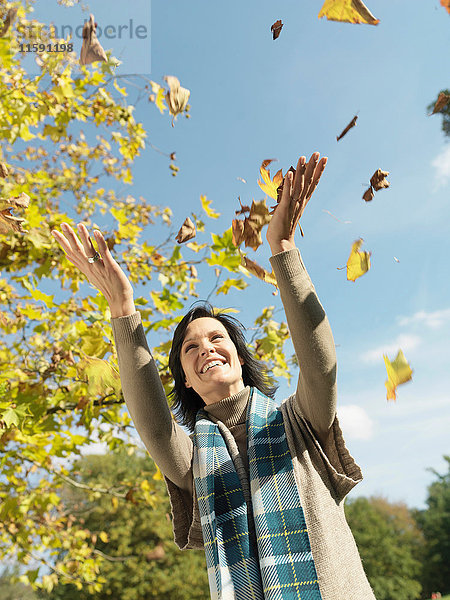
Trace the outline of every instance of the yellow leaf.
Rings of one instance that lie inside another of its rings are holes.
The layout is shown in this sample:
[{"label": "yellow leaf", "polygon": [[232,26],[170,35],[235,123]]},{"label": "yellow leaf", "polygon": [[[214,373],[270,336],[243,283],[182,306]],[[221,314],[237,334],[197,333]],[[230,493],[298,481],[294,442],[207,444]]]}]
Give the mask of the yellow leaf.
[{"label": "yellow leaf", "polygon": [[376,18],[363,3],[361,0],[325,0],[325,1],[319,13],[318,18],[326,17],[329,20],[353,23],[362,23],[376,25],[379,23],[379,19]]},{"label": "yellow leaf", "polygon": [[208,217],[216,219],[220,217],[220,213],[217,212],[213,210],[210,206],[212,202],[211,200],[207,200],[207,196],[201,196],[200,198],[203,210],[205,211]]},{"label": "yellow leaf", "polygon": [[363,240],[361,238],[353,243],[351,252],[347,262],[347,279],[353,281],[367,272],[370,268],[370,260],[371,252],[360,252],[359,249],[361,247]]},{"label": "yellow leaf", "polygon": [[111,500],[112,505],[115,510],[117,508],[119,503],[118,504],[118,500],[117,497],[112,497]]},{"label": "yellow leaf", "polygon": [[192,250],[197,253],[202,249],[206,247],[207,245],[207,243],[201,244],[196,243],[198,242],[188,242],[187,244],[186,242],[186,247],[190,248]]},{"label": "yellow leaf", "polygon": [[104,543],[108,543],[109,539],[108,534],[105,532],[103,531],[99,533],[99,537]]},{"label": "yellow leaf", "polygon": [[387,400],[396,400],[396,387],[412,379],[412,374],[413,372],[404,355],[402,350],[400,348],[395,359],[392,363],[386,355],[383,355],[387,372],[388,379],[385,383],[387,391]]},{"label": "yellow leaf", "polygon": [[30,282],[25,279],[23,279],[21,283],[27,289],[34,300],[41,301],[49,308],[53,307],[54,303],[53,301],[54,297],[46,294],[37,289],[33,288]]},{"label": "yellow leaf", "polygon": [[105,395],[110,392],[112,388],[116,394],[120,394],[121,388],[119,373],[105,360],[99,358],[86,355],[80,361],[77,366],[77,370],[78,376],[84,379],[87,377],[88,381],[88,394],[96,396],[101,395]]},{"label": "yellow leaf", "polygon": [[267,164],[267,160],[264,160],[260,168],[260,173],[263,181],[258,180],[258,184],[264,193],[277,201],[277,190],[279,186],[283,180],[282,170],[281,169],[274,175],[273,180],[270,177],[270,172],[264,164]]}]

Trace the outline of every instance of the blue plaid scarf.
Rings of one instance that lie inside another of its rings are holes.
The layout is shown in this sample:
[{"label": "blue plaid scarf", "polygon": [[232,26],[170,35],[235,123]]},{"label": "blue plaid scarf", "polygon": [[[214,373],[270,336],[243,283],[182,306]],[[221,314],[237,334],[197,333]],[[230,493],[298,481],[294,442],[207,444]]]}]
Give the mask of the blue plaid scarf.
[{"label": "blue plaid scarf", "polygon": [[[251,507],[247,506],[239,477],[219,428],[202,408],[198,413],[193,437],[194,449],[193,472],[199,507],[211,596],[212,600],[322,600],[297,485],[294,476],[292,460],[286,437],[282,414],[273,401],[251,388],[246,420],[251,499]],[[249,518],[254,520],[254,528],[249,526]],[[256,536],[249,532],[256,529]]]}]

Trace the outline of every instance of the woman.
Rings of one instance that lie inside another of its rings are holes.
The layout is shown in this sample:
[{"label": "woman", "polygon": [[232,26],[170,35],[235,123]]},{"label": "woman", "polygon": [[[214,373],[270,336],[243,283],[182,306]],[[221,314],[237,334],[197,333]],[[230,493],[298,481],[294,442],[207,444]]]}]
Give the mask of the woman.
[{"label": "woman", "polygon": [[336,354],[330,326],[294,242],[294,231],[328,161],[315,152],[307,164],[305,157],[300,157],[294,179],[289,171],[284,180],[282,196],[268,227],[267,239],[272,251],[271,263],[275,273],[300,369],[297,391],[278,407],[273,400],[275,388],[269,387],[260,364],[251,357],[237,322],[228,316],[214,313],[207,305],[191,309],[175,330],[169,364],[175,383],[172,395],[181,420],[193,433],[189,436],[172,418],[156,366],[147,345],[139,314],[134,307],[132,286],[111,255],[101,232],[95,232],[100,254],[94,249],[85,226],[78,225],[81,242],[70,227],[62,225],[65,235],[52,232],[70,259],[105,296],[109,303],[124,396],[137,431],[165,478],[172,507],[175,543],[182,549],[204,547],[212,598],[231,599],[374,600],[374,596],[364,572],[354,539],[346,522],[343,507],[345,495],[362,479],[361,471],[345,447],[336,413]]}]

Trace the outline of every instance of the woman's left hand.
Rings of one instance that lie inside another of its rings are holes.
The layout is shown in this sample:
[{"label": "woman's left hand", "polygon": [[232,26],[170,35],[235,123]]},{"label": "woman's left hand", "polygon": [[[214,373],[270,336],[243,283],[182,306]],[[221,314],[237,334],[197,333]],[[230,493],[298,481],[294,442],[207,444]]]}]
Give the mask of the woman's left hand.
[{"label": "woman's left hand", "polygon": [[288,171],[284,179],[282,195],[280,202],[277,206],[268,226],[266,237],[273,254],[295,248],[294,233],[300,218],[319,181],[327,162],[327,156],[319,160],[319,153],[315,151],[307,164],[305,156],[299,157],[294,181],[292,172]]}]

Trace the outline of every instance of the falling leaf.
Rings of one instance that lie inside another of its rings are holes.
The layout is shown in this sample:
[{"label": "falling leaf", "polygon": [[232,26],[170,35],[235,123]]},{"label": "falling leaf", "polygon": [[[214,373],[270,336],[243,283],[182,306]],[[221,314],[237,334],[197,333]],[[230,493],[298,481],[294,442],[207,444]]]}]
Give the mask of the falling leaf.
[{"label": "falling leaf", "polygon": [[190,269],[189,270],[191,279],[192,278],[197,278],[198,274],[196,267],[194,265],[190,265]]},{"label": "falling leaf", "polygon": [[450,15],[450,0],[441,0],[441,5],[445,8]]},{"label": "falling leaf", "polygon": [[244,240],[244,222],[235,218],[232,222],[232,240],[234,245],[238,248]]},{"label": "falling leaf", "polygon": [[363,199],[367,202],[371,201],[372,200],[374,196],[374,192],[371,186],[364,192],[363,197]]},{"label": "falling leaf", "polygon": [[245,184],[247,183],[246,180],[240,177],[236,177],[237,180],[239,180]]},{"label": "falling leaf", "polygon": [[274,176],[272,181],[270,176],[270,172],[267,168],[268,164],[277,159],[265,159],[262,163],[260,169],[260,173],[263,179],[263,181],[258,180],[258,184],[263,192],[272,198],[276,200],[277,198],[277,190],[279,186],[283,180],[282,170],[280,169]]},{"label": "falling leaf", "polygon": [[395,257],[393,257],[396,262],[399,263],[400,262],[398,258],[394,256]]},{"label": "falling leaf", "polygon": [[379,191],[381,189],[387,188],[391,185],[385,178],[389,175],[389,171],[383,171],[379,168],[373,175],[370,180],[371,185],[375,191]]},{"label": "falling leaf", "polygon": [[212,202],[211,200],[207,200],[207,196],[201,196],[200,198],[202,207],[203,209],[206,213],[208,217],[216,219],[220,217],[220,213],[217,212],[213,210],[210,206]]},{"label": "falling leaf", "polygon": [[[440,112],[449,102],[450,100],[450,95],[443,92],[440,92],[437,100],[435,104],[432,112],[430,116],[433,114]],[[450,7],[450,0],[448,0],[449,4]]]},{"label": "falling leaf", "polygon": [[378,191],[381,189],[387,188],[391,185],[386,179],[389,173],[388,171],[383,171],[379,168],[372,176],[370,180],[370,187],[365,191],[363,195],[363,199],[367,202],[372,200],[374,196],[374,191]]},{"label": "falling leaf", "polygon": [[380,22],[368,9],[361,0],[325,0],[325,1],[319,13],[318,18],[326,17],[329,20],[353,23],[362,23],[376,25]]},{"label": "falling leaf", "polygon": [[80,64],[83,65],[90,64],[94,62],[102,61],[107,62],[107,56],[97,37],[96,32],[97,25],[95,22],[94,15],[90,13],[90,20],[84,23],[82,34],[83,40],[80,55]]},{"label": "falling leaf", "polygon": [[[242,221],[235,219],[232,224],[233,239],[233,243],[237,248],[244,241],[246,247],[251,247],[254,251],[262,244],[261,231],[264,226],[269,223],[271,219],[265,200],[257,202],[253,201],[248,216]],[[241,210],[249,207],[241,207]]]},{"label": "falling leaf", "polygon": [[356,114],[351,121],[345,128],[337,138],[336,137],[337,141],[338,141],[346,135],[350,129],[354,127],[358,118],[358,117]]},{"label": "falling leaf", "polygon": [[279,36],[280,35],[283,24],[281,20],[277,20],[276,22],[272,24],[271,29],[271,30],[273,34],[273,40],[277,39]]},{"label": "falling leaf", "polygon": [[388,378],[385,384],[387,391],[387,400],[396,400],[396,387],[412,379],[412,374],[413,372],[404,355],[402,350],[400,349],[394,361],[390,361],[387,355],[383,355],[387,372]]},{"label": "falling leaf", "polygon": [[188,241],[196,236],[196,230],[194,224],[188,216],[184,222],[179,231],[176,237],[177,242],[181,244]]},{"label": "falling leaf", "polygon": [[5,233],[10,231],[24,233],[28,233],[28,231],[23,228],[22,224],[25,220],[24,218],[14,217],[11,213],[11,211],[17,208],[21,208],[25,209],[28,207],[30,199],[28,195],[22,192],[19,196],[10,198],[7,200],[0,200],[0,233]]},{"label": "falling leaf", "polygon": [[241,256],[241,264],[246,270],[260,279],[266,282],[277,286],[276,278],[274,274],[267,271],[262,267],[254,261],[244,256]]},{"label": "falling leaf", "polygon": [[0,165],[0,176],[1,178],[5,178],[8,177],[9,172],[8,171],[6,164],[1,162]]},{"label": "falling leaf", "polygon": [[242,205],[240,198],[240,195],[238,198],[241,208],[240,210],[236,210],[235,213],[237,215],[243,214],[247,212],[250,212],[250,207],[247,205]]},{"label": "falling leaf", "polygon": [[361,238],[353,243],[351,252],[346,265],[347,269],[347,280],[355,281],[358,278],[365,274],[370,268],[370,260],[371,252],[360,252],[359,250],[364,240]]},{"label": "falling leaf", "polygon": [[173,116],[172,122],[172,126],[174,126],[174,121],[178,114],[182,113],[186,108],[190,93],[188,89],[181,87],[178,78],[171,76],[165,76],[164,78],[170,88],[165,97],[170,111]]},{"label": "falling leaf", "polygon": [[0,37],[4,37],[8,31],[17,14],[18,10],[18,8],[10,8],[6,16],[3,26],[0,31]]}]

